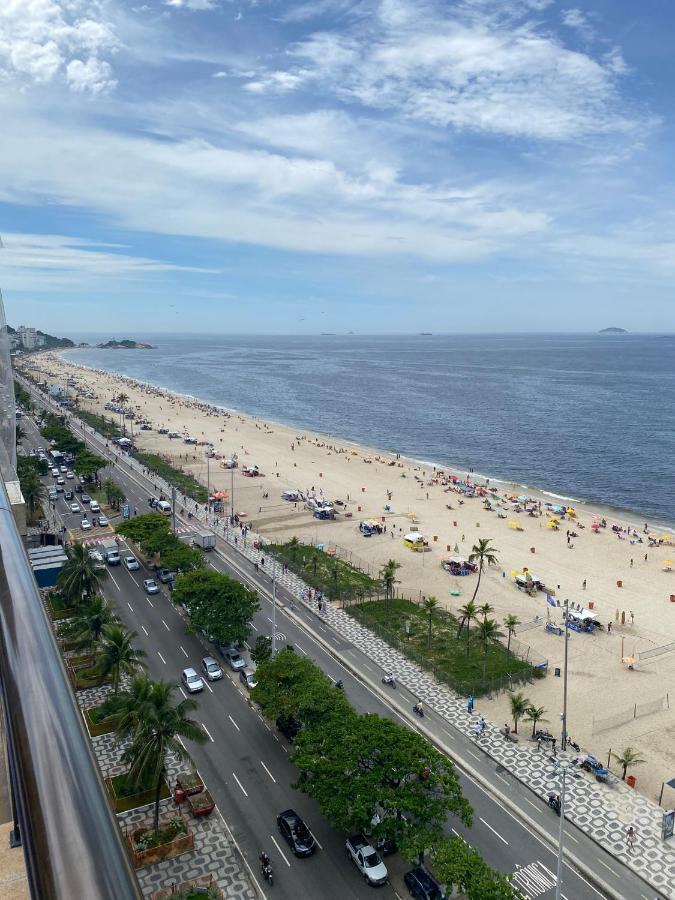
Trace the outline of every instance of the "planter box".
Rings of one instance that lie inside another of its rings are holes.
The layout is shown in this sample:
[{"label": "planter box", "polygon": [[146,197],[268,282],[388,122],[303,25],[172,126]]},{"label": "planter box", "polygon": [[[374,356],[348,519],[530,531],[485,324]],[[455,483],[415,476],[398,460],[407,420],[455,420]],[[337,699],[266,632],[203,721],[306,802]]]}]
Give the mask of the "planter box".
[{"label": "planter box", "polygon": [[164,888],[157,891],[151,895],[150,900],[169,900],[177,895],[180,897],[184,896],[198,898],[203,898],[203,900],[223,900],[224,896],[223,892],[213,880],[212,877],[205,876],[200,878],[192,880],[170,888]]},{"label": "planter box", "polygon": [[90,736],[94,737],[114,732],[117,724],[117,717],[111,716],[104,719],[96,720],[93,714],[99,707],[95,706],[82,710],[86,726]]},{"label": "planter box", "polygon": [[58,606],[54,607],[49,600],[48,603],[48,608],[51,618],[55,621],[70,618],[74,615],[75,609],[71,607],[69,608]]},{"label": "planter box", "polygon": [[[140,835],[152,829],[152,821],[147,824],[128,833],[126,838],[132,862],[135,868],[139,868],[178,856],[189,851],[194,848],[194,836],[185,822],[186,833],[180,833],[171,840],[149,849],[140,851],[135,849],[136,841]],[[160,829],[166,827],[167,822],[160,819]]]},{"label": "planter box", "polygon": [[176,783],[178,788],[182,789],[187,796],[196,794],[204,790],[204,784],[197,772],[183,772],[178,775]]},{"label": "planter box", "polygon": [[[114,810],[117,813],[125,812],[155,802],[155,788],[132,794],[124,794],[121,789],[125,783],[126,773],[105,778],[105,782],[112,800]],[[166,799],[171,795],[166,781],[163,781],[162,787],[160,795],[160,799]]]},{"label": "planter box", "polygon": [[199,793],[188,795],[186,799],[191,813],[194,817],[206,816],[213,812],[215,806],[215,802],[207,790],[205,790]]}]

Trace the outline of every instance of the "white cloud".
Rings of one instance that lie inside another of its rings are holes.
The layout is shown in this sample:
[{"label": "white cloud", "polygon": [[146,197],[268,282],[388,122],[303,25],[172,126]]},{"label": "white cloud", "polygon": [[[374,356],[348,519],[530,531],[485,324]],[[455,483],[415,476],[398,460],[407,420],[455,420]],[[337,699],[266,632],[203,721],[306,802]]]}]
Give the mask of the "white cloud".
[{"label": "white cloud", "polygon": [[567,9],[562,11],[561,16],[562,21],[565,26],[576,31],[586,40],[592,40],[595,36],[595,32],[586,15],[578,8]]},{"label": "white cloud", "polygon": [[103,17],[103,6],[101,0],[3,0],[0,4],[0,75],[8,79],[28,80],[38,83],[52,82],[61,75],[76,91],[91,90],[96,93],[114,84],[109,65],[102,57],[115,52],[120,45],[113,28]]},{"label": "white cloud", "polygon": [[165,0],[165,5],[176,8],[183,8],[196,11],[204,11],[213,9],[218,6],[218,0]]}]

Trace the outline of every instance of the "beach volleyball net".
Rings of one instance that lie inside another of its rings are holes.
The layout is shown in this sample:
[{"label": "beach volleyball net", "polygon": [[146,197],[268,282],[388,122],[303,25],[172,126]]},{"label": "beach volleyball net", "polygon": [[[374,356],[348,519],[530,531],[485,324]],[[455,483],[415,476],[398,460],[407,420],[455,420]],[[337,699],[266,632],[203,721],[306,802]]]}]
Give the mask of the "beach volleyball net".
[{"label": "beach volleyball net", "polygon": [[592,729],[593,735],[620,727],[635,719],[658,713],[670,708],[669,703],[669,693],[656,698],[638,703],[606,716],[593,718]]}]

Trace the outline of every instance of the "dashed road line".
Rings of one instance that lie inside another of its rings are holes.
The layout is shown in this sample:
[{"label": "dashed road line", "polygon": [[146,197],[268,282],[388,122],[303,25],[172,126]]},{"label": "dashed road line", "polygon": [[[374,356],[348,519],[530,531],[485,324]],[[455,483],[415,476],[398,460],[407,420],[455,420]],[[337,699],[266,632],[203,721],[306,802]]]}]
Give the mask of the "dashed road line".
[{"label": "dashed road line", "polygon": [[204,723],[201,723],[201,726],[204,731],[210,740],[211,742],[215,743],[215,742],[212,736],[208,730]]},{"label": "dashed road line", "polygon": [[162,623],[169,632],[171,630],[167,623],[166,623],[164,619],[161,619]]},{"label": "dashed road line", "polygon": [[276,780],[268,768],[262,760],[261,759],[261,764],[273,782],[276,784]]},{"label": "dashed road line", "polygon": [[290,868],[290,862],[289,862],[274,836],[270,834],[270,837],[277,849],[287,866]]},{"label": "dashed road line", "polygon": [[129,602],[127,600],[127,605],[132,613],[133,615],[134,611],[133,608]]},{"label": "dashed road line", "polygon": [[157,650],[157,653],[163,663],[166,665],[166,661],[159,650]]},{"label": "dashed road line", "polygon": [[243,794],[247,797],[248,797],[248,795],[246,791],[234,772],[232,774],[234,778],[241,790]]},{"label": "dashed road line", "polygon": [[149,634],[145,626],[141,625],[141,627],[146,636],[149,636]]},{"label": "dashed road line", "polygon": [[232,716],[228,714],[228,718],[229,718],[232,724],[233,724],[237,731],[240,731],[240,728],[232,717]]},{"label": "dashed road line", "polygon": [[480,821],[502,841],[508,846],[508,841],[504,838],[486,821],[481,817],[479,817]]},{"label": "dashed road line", "polygon": [[188,658],[188,654],[182,646],[183,645],[179,645],[181,650],[186,658]]}]

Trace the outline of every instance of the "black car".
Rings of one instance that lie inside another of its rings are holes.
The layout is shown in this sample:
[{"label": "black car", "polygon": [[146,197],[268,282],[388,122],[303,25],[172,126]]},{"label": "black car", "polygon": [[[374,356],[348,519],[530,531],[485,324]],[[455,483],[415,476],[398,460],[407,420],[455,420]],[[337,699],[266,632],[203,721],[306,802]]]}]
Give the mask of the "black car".
[{"label": "black car", "polygon": [[75,492],[80,494],[83,493],[83,487],[80,483],[76,483],[75,486]]},{"label": "black car", "polygon": [[67,501],[72,501],[74,498],[73,491],[69,490],[68,490],[64,492],[64,499]]},{"label": "black car", "polygon": [[447,900],[447,896],[443,892],[437,881],[422,867],[418,867],[404,874],[404,880],[411,896],[420,900]]},{"label": "black car", "polygon": [[303,821],[294,810],[288,809],[277,816],[277,824],[282,835],[290,846],[293,853],[299,857],[305,857],[314,853],[316,848],[316,843],[312,834]]}]

